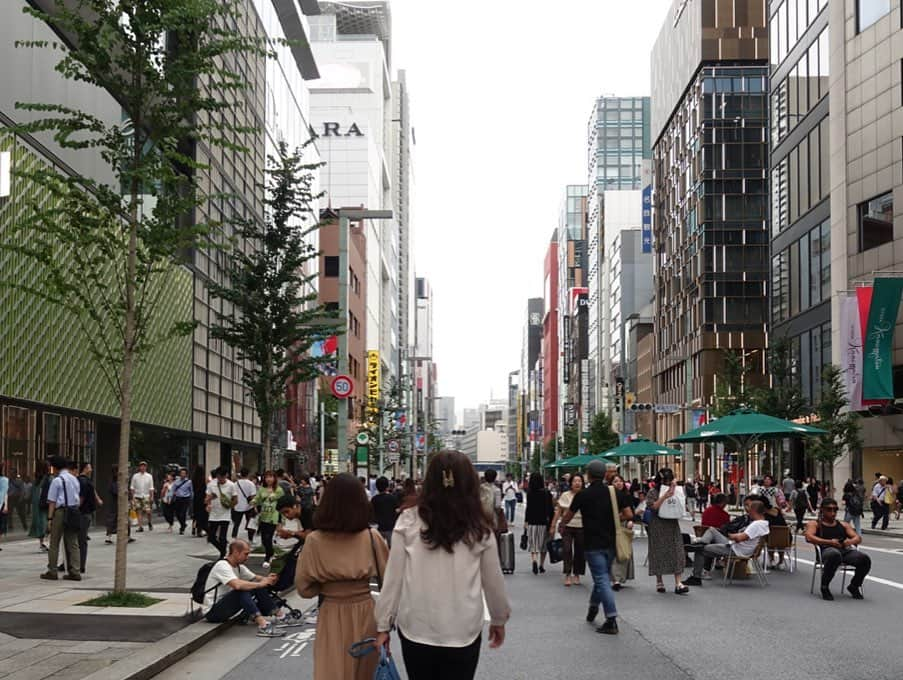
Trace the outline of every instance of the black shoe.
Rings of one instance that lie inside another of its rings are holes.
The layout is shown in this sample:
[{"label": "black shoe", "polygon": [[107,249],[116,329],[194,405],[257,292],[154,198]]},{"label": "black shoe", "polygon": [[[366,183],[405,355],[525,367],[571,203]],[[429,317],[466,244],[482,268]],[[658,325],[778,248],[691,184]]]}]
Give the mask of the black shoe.
[{"label": "black shoe", "polygon": [[847,588],[848,592],[849,592],[853,599],[861,600],[864,599],[862,591],[861,586],[857,586],[850,584]]},{"label": "black shoe", "polygon": [[821,594],[823,599],[829,601],[833,601],[834,598],[829,588],[825,587],[821,587]]},{"label": "black shoe", "polygon": [[533,574],[538,574],[538,566],[536,562],[534,561],[532,564],[532,568]]},{"label": "black shoe", "polygon": [[58,564],[57,571],[60,572],[65,572],[66,570],[66,569],[64,564],[60,564],[59,566]]},{"label": "black shoe", "polygon": [[586,622],[592,623],[596,618],[598,614],[599,609],[598,605],[594,605],[590,604],[588,609],[586,617]]},{"label": "black shoe", "polygon": [[544,574],[545,572],[545,570],[543,566],[540,566],[539,568],[539,572],[540,574]]},{"label": "black shoe", "polygon": [[152,524],[149,523],[148,525],[148,529],[149,531],[153,531],[153,527]]},{"label": "black shoe", "polygon": [[179,531],[179,535],[184,535],[185,530],[184,529],[180,529]]},{"label": "black shoe", "polygon": [[702,586],[702,580],[700,577],[692,576],[683,580],[683,584],[689,586]]},{"label": "black shoe", "polygon": [[107,544],[112,545],[113,543],[112,539],[108,537],[108,538],[105,539],[105,544]]},{"label": "black shoe", "polygon": [[675,587],[674,592],[675,594],[680,595],[685,595],[689,593],[689,587],[685,585],[683,585]]},{"label": "black shoe", "polygon": [[63,576],[64,581],[65,580],[76,581],[81,581],[82,579],[81,575],[77,573],[69,573]]},{"label": "black shoe", "polygon": [[618,634],[618,627],[617,623],[616,618],[612,617],[606,619],[603,625],[598,627],[596,630],[597,633],[603,634],[614,635]]},{"label": "black shoe", "polygon": [[144,531],[143,527],[142,526],[138,526],[137,531],[139,533]]},{"label": "black shoe", "polygon": [[622,588],[622,584],[618,582],[611,585],[612,590],[616,591],[616,592],[621,590]]},{"label": "black shoe", "polygon": [[128,541],[128,543],[133,543],[137,540],[129,536]]},{"label": "black shoe", "polygon": [[49,580],[53,580],[55,581],[59,579],[58,574],[52,571],[48,571],[39,575],[41,579]]}]

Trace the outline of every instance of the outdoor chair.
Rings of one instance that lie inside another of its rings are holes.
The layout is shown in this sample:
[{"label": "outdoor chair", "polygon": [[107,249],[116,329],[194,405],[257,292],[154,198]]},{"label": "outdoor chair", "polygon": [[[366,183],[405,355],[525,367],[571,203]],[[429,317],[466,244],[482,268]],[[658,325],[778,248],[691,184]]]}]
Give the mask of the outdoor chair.
[{"label": "outdoor chair", "polygon": [[797,564],[797,556],[796,537],[789,526],[771,526],[767,541],[767,555],[763,554],[763,560],[767,560],[770,553],[780,553],[782,557],[786,556],[790,574],[795,571]]},{"label": "outdoor chair", "polygon": [[[810,594],[814,594],[814,590],[816,582],[816,575],[819,570],[823,570],[823,564],[820,546],[814,545],[815,551],[815,562],[813,566],[810,590]],[[852,566],[841,563],[837,571],[842,572],[841,594],[845,587],[847,573],[854,574],[856,569]],[[859,550],[859,546],[853,546],[853,550]],[[860,588],[864,594],[864,582]]]},{"label": "outdoor chair", "polygon": [[766,549],[767,541],[767,537],[762,537],[759,541],[754,552],[751,556],[747,557],[737,555],[732,551],[725,557],[724,574],[721,585],[725,586],[733,582],[734,576],[734,570],[739,567],[744,567],[747,565],[751,565],[761,587],[767,586],[767,576],[761,564],[762,553]]}]

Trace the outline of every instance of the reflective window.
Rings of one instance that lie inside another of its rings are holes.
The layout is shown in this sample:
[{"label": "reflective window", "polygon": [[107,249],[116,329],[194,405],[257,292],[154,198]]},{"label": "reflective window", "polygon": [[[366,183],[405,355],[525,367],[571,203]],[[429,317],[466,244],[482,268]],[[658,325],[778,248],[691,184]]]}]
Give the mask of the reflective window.
[{"label": "reflective window", "polygon": [[889,13],[891,8],[891,4],[890,0],[857,0],[856,4],[857,16],[857,32],[861,32]]},{"label": "reflective window", "polygon": [[889,242],[893,241],[893,193],[889,192],[859,205],[859,250],[862,252]]}]

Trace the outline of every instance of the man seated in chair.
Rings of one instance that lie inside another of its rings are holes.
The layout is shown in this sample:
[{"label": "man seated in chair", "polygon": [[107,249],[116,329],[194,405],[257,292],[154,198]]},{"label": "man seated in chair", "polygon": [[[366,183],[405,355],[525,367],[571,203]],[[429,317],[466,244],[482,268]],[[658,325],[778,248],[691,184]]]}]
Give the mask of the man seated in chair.
[{"label": "man seated in chair", "polygon": [[716,529],[709,527],[701,537],[693,539],[692,543],[705,545],[704,550],[695,552],[693,566],[693,576],[684,580],[685,585],[702,586],[702,576],[711,577],[703,572],[706,557],[725,557],[731,554],[745,558],[751,557],[755,551],[760,539],[769,534],[769,525],[764,515],[765,511],[764,504],[760,501],[754,500],[746,503],[747,512],[751,522],[741,531],[737,533],[730,533],[726,536]]},{"label": "man seated in chair", "polygon": [[817,546],[821,553],[822,570],[821,593],[824,600],[834,600],[830,587],[830,583],[841,564],[852,566],[856,570],[847,588],[853,599],[863,599],[862,584],[871,567],[870,556],[853,547],[861,544],[861,537],[851,525],[837,520],[838,503],[833,499],[827,498],[821,503],[819,519],[807,523],[805,535],[807,542]]}]

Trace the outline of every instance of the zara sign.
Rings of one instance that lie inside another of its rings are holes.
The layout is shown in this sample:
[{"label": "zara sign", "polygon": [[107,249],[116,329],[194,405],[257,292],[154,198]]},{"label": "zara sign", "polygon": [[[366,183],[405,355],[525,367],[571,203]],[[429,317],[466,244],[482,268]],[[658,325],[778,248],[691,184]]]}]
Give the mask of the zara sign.
[{"label": "zara sign", "polygon": [[324,122],[321,137],[364,137],[364,133],[360,129],[357,123],[352,123],[345,128],[338,122]]}]

